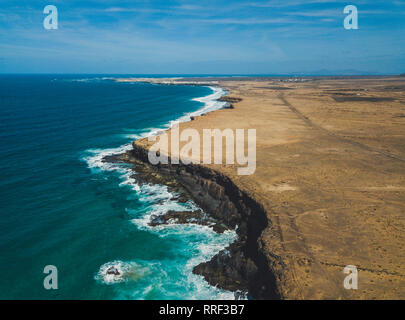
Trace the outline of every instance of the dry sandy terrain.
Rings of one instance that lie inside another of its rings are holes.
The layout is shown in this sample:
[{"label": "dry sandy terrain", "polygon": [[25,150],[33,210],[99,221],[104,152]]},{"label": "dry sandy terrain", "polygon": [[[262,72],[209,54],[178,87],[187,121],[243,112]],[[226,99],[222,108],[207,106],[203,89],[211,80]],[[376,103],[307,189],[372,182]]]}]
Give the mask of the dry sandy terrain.
[{"label": "dry sandy terrain", "polygon": [[[239,187],[264,206],[270,223],[259,240],[269,260],[275,255],[280,257],[283,263],[273,267],[282,274],[277,284],[284,299],[405,299],[405,78],[385,78],[381,79],[354,79],[316,80],[299,83],[284,83],[268,79],[228,81],[221,79],[220,85],[228,90],[230,97],[240,97],[242,101],[234,104],[234,108],[216,111],[181,125],[180,130],[187,128],[203,129],[252,128],[257,130],[257,168],[255,174],[248,176],[237,176],[236,166],[226,165],[207,165],[229,176]],[[358,290],[345,290],[343,284],[346,274],[342,271],[346,265],[356,265],[359,271]],[[148,142],[138,141],[141,145]]]}]

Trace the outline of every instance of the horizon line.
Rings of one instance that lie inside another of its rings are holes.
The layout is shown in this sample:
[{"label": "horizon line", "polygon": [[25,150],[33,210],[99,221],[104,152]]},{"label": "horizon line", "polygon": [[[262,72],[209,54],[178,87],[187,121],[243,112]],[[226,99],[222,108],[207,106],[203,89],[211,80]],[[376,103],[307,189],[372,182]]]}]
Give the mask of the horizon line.
[{"label": "horizon line", "polygon": [[204,76],[221,77],[229,76],[230,77],[282,77],[286,76],[293,77],[306,77],[313,76],[319,77],[342,76],[401,76],[405,75],[405,73],[369,73],[365,72],[353,73],[331,73],[327,74],[317,73],[305,73],[301,72],[293,73],[273,73],[275,74],[267,73],[256,74],[254,73],[249,74],[243,73],[199,73],[132,73],[72,73],[56,72],[52,73],[32,72],[0,72],[0,75],[109,75],[136,76],[191,76],[200,77]]}]

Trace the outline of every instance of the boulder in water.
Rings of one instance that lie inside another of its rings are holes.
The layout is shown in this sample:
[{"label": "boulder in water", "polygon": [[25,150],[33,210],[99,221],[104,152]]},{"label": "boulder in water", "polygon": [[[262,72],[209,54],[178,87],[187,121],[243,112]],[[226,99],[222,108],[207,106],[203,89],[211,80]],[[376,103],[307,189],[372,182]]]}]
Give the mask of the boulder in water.
[{"label": "boulder in water", "polygon": [[112,266],[108,268],[106,272],[107,274],[112,275],[118,275],[116,276],[120,275],[120,273],[116,267]]}]

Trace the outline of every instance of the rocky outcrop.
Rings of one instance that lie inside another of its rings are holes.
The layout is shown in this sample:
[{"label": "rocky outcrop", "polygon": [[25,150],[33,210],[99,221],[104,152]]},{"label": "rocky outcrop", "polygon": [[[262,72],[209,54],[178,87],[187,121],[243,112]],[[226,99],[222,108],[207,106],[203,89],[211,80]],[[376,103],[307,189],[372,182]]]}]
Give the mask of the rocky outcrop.
[{"label": "rocky outcrop", "polygon": [[112,266],[105,272],[109,275],[120,275],[120,273],[117,268],[116,268],[113,266]]},{"label": "rocky outcrop", "polygon": [[211,226],[215,232],[219,233],[223,233],[227,229],[225,225],[216,221],[210,217],[200,210],[192,211],[175,211],[170,210],[166,214],[160,215],[152,215],[151,220],[148,224],[151,226],[155,226],[168,224],[172,223],[179,224],[186,224],[190,223],[208,226]]},{"label": "rocky outcrop", "polygon": [[232,103],[236,103],[242,101],[242,99],[237,97],[225,96],[223,96],[219,98],[218,101],[220,101]]},{"label": "rocky outcrop", "polygon": [[[275,278],[268,261],[262,251],[258,241],[262,232],[268,225],[268,221],[264,208],[235,185],[228,177],[209,168],[196,164],[183,165],[161,164],[153,166],[148,163],[148,153],[145,148],[134,143],[133,150],[114,158],[105,159],[109,161],[126,161],[135,165],[137,173],[136,178],[140,178],[138,172],[142,166],[146,177],[151,177],[154,183],[162,183],[179,189],[184,188],[196,203],[208,214],[217,221],[217,232],[223,232],[223,228],[236,230],[239,239],[220,252],[209,261],[202,263],[194,268],[193,272],[201,275],[212,285],[227,290],[248,292],[249,296],[256,299],[276,299],[280,298],[276,285]],[[175,218],[179,221],[179,216],[175,217],[172,213],[168,213],[166,217],[160,217],[161,221],[152,219],[152,223],[165,223],[166,219]]]}]

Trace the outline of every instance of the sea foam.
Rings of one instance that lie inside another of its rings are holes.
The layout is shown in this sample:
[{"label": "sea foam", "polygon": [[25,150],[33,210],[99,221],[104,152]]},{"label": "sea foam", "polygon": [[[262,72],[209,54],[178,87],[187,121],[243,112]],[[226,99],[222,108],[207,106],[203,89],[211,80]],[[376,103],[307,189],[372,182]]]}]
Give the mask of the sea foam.
[{"label": "sea foam", "polygon": [[[193,274],[192,269],[201,262],[207,261],[237,238],[235,231],[227,231],[222,234],[215,233],[211,227],[194,224],[170,224],[151,227],[149,223],[153,215],[163,215],[170,210],[177,211],[193,211],[200,208],[191,200],[181,204],[175,200],[176,194],[170,192],[166,186],[147,184],[139,185],[136,181],[136,173],[129,167],[119,163],[111,163],[102,161],[104,157],[129,151],[132,147],[131,142],[115,148],[103,149],[90,149],[86,151],[86,155],[82,158],[94,173],[107,172],[117,172],[121,180],[120,186],[129,187],[134,191],[137,199],[146,204],[142,210],[126,209],[128,214],[133,217],[130,221],[140,229],[146,230],[162,237],[169,237],[176,236],[189,239],[190,243],[188,250],[193,250],[194,254],[186,263],[182,271],[183,276],[178,285],[185,288],[181,294],[180,298],[189,299],[234,299],[234,293],[210,286],[201,276]],[[156,275],[149,275],[152,279],[156,277],[153,284],[146,286],[142,292],[137,294],[133,293],[133,298],[142,298],[139,294],[147,298],[150,293],[158,290],[166,292],[167,296],[179,298],[179,296],[173,296],[174,292],[165,291],[165,287],[169,287],[170,277],[165,277],[164,267],[153,263],[143,262],[143,266],[135,261],[124,262],[116,260],[102,265],[95,277],[96,280],[106,284],[114,284],[138,279],[136,275],[151,273]],[[192,99],[205,104],[199,110],[185,114],[177,119],[170,122],[160,128],[147,128],[137,132],[125,135],[127,139],[134,140],[156,135],[180,122],[190,121],[192,117],[199,116],[223,108],[226,103],[216,100],[227,93],[220,87],[210,87],[214,92],[208,96]],[[113,266],[119,271],[120,275],[107,274],[107,270]]]}]

